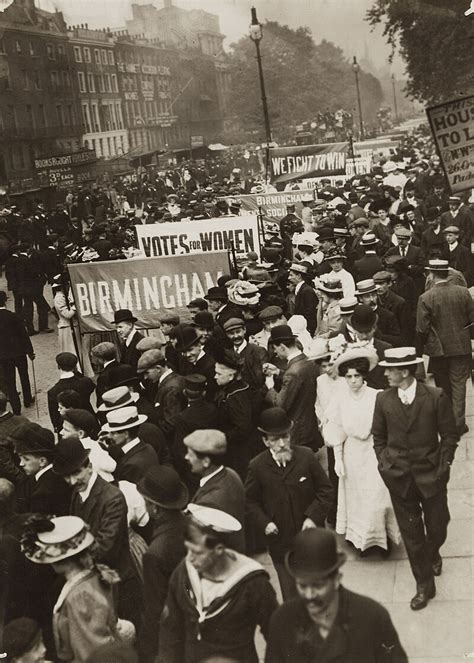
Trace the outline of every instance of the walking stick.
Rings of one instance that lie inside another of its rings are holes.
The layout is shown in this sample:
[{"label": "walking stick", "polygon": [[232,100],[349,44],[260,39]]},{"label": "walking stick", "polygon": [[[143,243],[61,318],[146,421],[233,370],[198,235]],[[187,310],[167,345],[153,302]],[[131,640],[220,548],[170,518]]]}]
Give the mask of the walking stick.
[{"label": "walking stick", "polygon": [[29,358],[31,359],[33,379],[34,395],[36,407],[37,417],[39,420],[39,407],[37,393],[37,387],[35,370],[34,357],[33,359]]}]

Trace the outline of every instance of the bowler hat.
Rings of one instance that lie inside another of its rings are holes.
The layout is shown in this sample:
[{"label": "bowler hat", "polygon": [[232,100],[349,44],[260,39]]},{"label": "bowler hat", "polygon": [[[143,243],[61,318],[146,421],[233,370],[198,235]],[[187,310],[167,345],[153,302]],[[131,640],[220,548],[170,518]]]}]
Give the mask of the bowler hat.
[{"label": "bowler hat", "polygon": [[200,338],[197,333],[195,327],[190,325],[184,325],[179,328],[175,335],[177,342],[175,347],[178,352],[183,352],[187,350],[200,342]]},{"label": "bowler hat", "polygon": [[325,226],[319,229],[318,230],[318,237],[319,241],[326,240],[335,240],[333,227]]},{"label": "bowler hat", "polygon": [[431,207],[426,210],[425,215],[425,219],[426,221],[430,221],[438,218],[441,214],[441,210],[437,207]]},{"label": "bowler hat", "polygon": [[210,287],[204,298],[209,301],[211,300],[226,301],[228,300],[227,288],[223,286]]},{"label": "bowler hat", "polygon": [[205,311],[199,311],[194,317],[194,321],[193,326],[199,327],[210,330],[213,330],[215,326],[215,322],[212,313]]},{"label": "bowler hat", "polygon": [[273,407],[265,410],[261,413],[258,430],[267,435],[281,435],[290,431],[294,423],[289,418],[285,410],[279,407]]},{"label": "bowler hat", "polygon": [[72,474],[84,465],[90,454],[90,450],[84,448],[81,441],[78,437],[74,436],[67,439],[61,439],[56,446],[56,453],[53,465],[53,472],[61,476],[67,476]]},{"label": "bowler hat", "polygon": [[132,312],[127,309],[120,309],[114,312],[114,325],[123,322],[136,322],[137,318],[133,316]]},{"label": "bowler hat", "polygon": [[272,328],[270,332],[270,343],[278,344],[284,341],[294,341],[297,337],[293,332],[289,325],[283,324],[285,325],[278,325]]},{"label": "bowler hat", "polygon": [[243,366],[243,358],[237,353],[233,350],[220,348],[221,349],[215,349],[214,356],[217,364],[220,364],[229,368],[233,370],[238,371],[242,370]]},{"label": "bowler hat", "polygon": [[90,437],[94,437],[94,433],[98,428],[97,419],[91,411],[77,408],[70,408],[63,414],[63,419],[67,421],[77,429],[82,430]]},{"label": "bowler hat", "polygon": [[189,498],[188,490],[184,484],[180,481],[179,476],[173,468],[161,465],[157,465],[149,469],[137,485],[138,490],[145,499],[163,508],[180,510],[185,508]]},{"label": "bowler hat", "polygon": [[57,354],[55,359],[58,367],[62,370],[67,371],[73,371],[76,367],[78,360],[77,356],[75,354],[68,352],[62,352]]},{"label": "bowler hat", "polygon": [[285,563],[287,569],[291,576],[300,579],[324,579],[336,571],[346,560],[345,553],[337,551],[337,542],[335,534],[331,531],[323,528],[310,528],[299,532],[294,539],[293,548],[286,554]]},{"label": "bowler hat", "polygon": [[30,454],[50,458],[54,456],[56,450],[54,434],[53,432],[35,423],[28,421],[19,425],[13,433],[11,433],[10,438],[14,444],[16,453],[21,454]]},{"label": "bowler hat", "polygon": [[377,315],[370,305],[361,304],[357,304],[350,319],[350,324],[356,331],[363,332],[368,332],[373,329],[377,321]]}]

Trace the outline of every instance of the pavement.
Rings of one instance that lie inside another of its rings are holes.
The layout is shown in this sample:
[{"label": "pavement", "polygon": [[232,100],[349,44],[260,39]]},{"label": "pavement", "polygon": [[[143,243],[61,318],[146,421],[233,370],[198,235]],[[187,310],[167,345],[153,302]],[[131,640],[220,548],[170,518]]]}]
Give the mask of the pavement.
[{"label": "pavement", "polygon": [[[457,663],[474,658],[473,552],[474,548],[474,403],[472,383],[468,383],[467,407],[469,432],[461,438],[452,467],[448,495],[451,517],[447,540],[441,551],[444,562],[442,576],[436,579],[437,596],[423,610],[413,613],[408,604],[416,589],[403,544],[394,549],[389,559],[383,561],[377,556],[360,559],[340,536],[340,548],[346,552],[348,560],[342,568],[343,583],[348,589],[368,596],[382,603],[388,609],[411,663]],[[47,404],[47,389],[58,380],[54,359],[57,349],[57,334],[40,334],[32,338],[36,356],[35,365],[39,418],[34,405],[21,413],[44,426],[50,425]],[[266,568],[281,600],[277,578],[268,555],[262,555],[257,558]],[[264,647],[261,636],[257,635],[258,649],[263,659]],[[4,279],[0,277],[0,289],[5,289]],[[55,327],[54,317],[50,316],[50,326]],[[46,296],[51,303],[51,295],[47,291]]]}]

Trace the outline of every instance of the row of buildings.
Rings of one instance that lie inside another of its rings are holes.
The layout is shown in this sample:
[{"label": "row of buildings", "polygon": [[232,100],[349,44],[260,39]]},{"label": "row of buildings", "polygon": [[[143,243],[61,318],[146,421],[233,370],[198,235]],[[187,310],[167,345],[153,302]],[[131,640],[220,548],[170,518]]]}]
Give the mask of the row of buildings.
[{"label": "row of buildings", "polygon": [[85,24],[68,27],[61,12],[47,12],[37,7],[34,0],[14,0],[0,15],[0,186],[9,186],[11,192],[35,188],[35,162],[55,155],[71,153],[86,149],[107,160],[125,156],[145,157],[153,152],[185,148],[192,142],[207,144],[218,141],[226,128],[230,80],[217,16],[198,10],[188,11],[173,5],[171,0],[164,0],[164,7],[132,4],[132,16],[124,30],[94,29]]}]

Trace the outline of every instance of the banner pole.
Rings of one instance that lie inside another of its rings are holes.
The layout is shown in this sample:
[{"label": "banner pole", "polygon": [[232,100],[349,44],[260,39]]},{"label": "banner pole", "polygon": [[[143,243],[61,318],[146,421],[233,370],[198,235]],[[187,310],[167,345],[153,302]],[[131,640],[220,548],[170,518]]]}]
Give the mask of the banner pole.
[{"label": "banner pole", "polygon": [[[74,306],[76,310],[76,314],[78,321],[78,329],[80,334],[79,319],[77,312],[77,308],[75,300],[74,295],[73,289],[68,287],[66,283],[64,269],[61,274],[61,279],[67,308],[70,310],[69,297],[69,290],[70,290],[74,302]],[[83,372],[83,363],[81,360],[81,353],[79,350],[77,339],[75,333],[73,319],[69,318],[69,323],[73,341],[74,347],[76,351],[77,360],[82,374]]]},{"label": "banner pole", "polygon": [[257,216],[258,220],[259,233],[258,233],[260,244],[260,253],[265,244],[265,232],[263,218],[262,207],[258,205],[258,212]]}]

